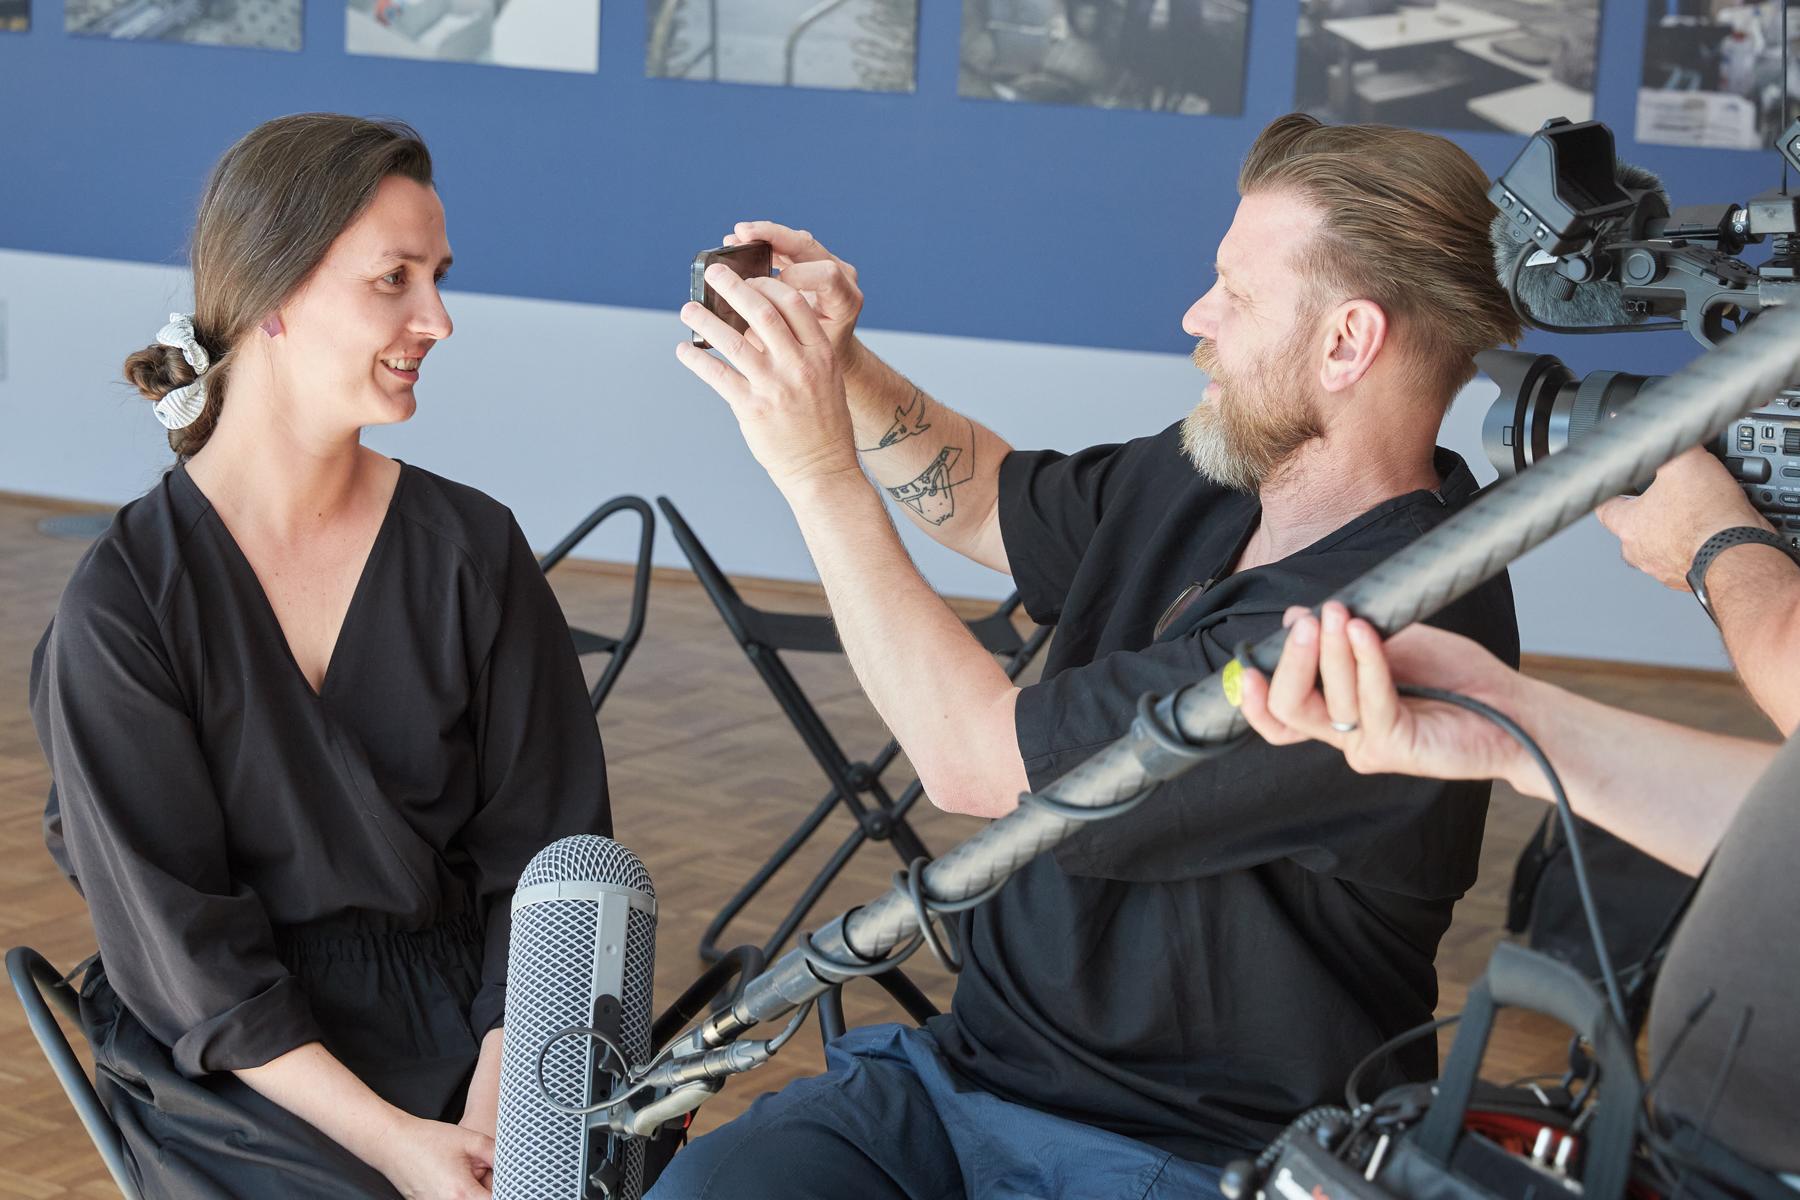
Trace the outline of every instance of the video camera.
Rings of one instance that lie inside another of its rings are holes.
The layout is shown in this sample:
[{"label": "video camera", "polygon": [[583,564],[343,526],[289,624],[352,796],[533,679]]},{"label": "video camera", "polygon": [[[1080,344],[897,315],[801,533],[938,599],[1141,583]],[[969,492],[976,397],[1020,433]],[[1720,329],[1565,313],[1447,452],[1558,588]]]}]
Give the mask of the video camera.
[{"label": "video camera", "polygon": [[[1616,162],[1612,133],[1599,122],[1572,123],[1559,117],[1535,134],[1488,193],[1500,211],[1493,232],[1504,285],[1522,322],[1551,332],[1588,334],[1685,330],[1709,349],[1764,310],[1800,298],[1800,197],[1774,190],[1746,202],[1670,209],[1654,176]],[[1484,449],[1502,478],[1508,478],[1611,418],[1664,377],[1598,370],[1580,378],[1555,356],[1494,349],[1477,356],[1478,365],[1501,389],[1483,422]],[[1741,483],[1752,505],[1800,548],[1800,390],[1786,390],[1748,413],[1707,446]],[[1778,137],[1775,147],[1787,164],[1800,171],[1800,120]],[[1771,250],[1767,262],[1753,268],[1736,256],[1767,239]],[[1554,320],[1558,313],[1572,313],[1573,324]]]}]

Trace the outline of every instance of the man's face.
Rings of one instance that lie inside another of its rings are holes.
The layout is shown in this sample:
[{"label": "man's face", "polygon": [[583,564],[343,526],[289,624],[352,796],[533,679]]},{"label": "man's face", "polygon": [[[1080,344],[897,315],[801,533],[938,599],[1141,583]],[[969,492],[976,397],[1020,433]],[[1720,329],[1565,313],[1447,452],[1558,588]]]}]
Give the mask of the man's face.
[{"label": "man's face", "polygon": [[1217,283],[1185,314],[1183,330],[1201,339],[1193,354],[1194,363],[1210,376],[1203,399],[1183,422],[1183,445],[1199,473],[1224,486],[1252,493],[1301,446],[1324,433],[1318,410],[1321,300],[1316,286],[1292,265],[1295,249],[1309,244],[1319,225],[1316,210],[1282,193],[1254,193],[1243,198],[1217,254]]}]

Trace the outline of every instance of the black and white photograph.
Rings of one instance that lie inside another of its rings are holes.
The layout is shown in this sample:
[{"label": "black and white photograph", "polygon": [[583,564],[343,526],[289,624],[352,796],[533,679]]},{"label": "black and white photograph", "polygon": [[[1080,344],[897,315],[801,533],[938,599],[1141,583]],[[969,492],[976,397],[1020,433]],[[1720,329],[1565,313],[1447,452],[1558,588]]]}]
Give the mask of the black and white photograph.
[{"label": "black and white photograph", "polygon": [[1298,29],[1295,106],[1329,122],[1375,122],[1420,128],[1531,133],[1553,116],[1581,122],[1592,118],[1599,23],[1599,0],[1302,0]]},{"label": "black and white photograph", "polygon": [[1242,111],[1250,0],[964,0],[959,77],[959,94],[971,98],[1206,115],[1235,115]]},{"label": "black and white photograph", "polygon": [[346,0],[346,51],[351,54],[473,63],[518,68],[592,74],[598,70],[600,0]]},{"label": "black and white photograph", "polygon": [[647,0],[646,74],[651,77],[748,84],[882,92],[912,92],[916,89],[918,0],[670,0]]},{"label": "black and white photograph", "polygon": [[30,29],[31,0],[0,0],[0,32],[25,32]]},{"label": "black and white photograph", "polygon": [[72,34],[131,40],[157,40],[299,52],[302,45],[302,0],[66,0],[65,30]]},{"label": "black and white photograph", "polygon": [[[1746,4],[1706,0],[1647,0],[1643,69],[1638,101],[1636,134],[1638,141],[1672,145],[1753,150],[1767,149],[1800,109],[1800,101],[1792,101],[1785,116],[1782,109],[1783,71],[1787,70],[1789,95],[1800,95],[1800,74],[1790,45],[1782,46],[1782,6],[1774,2]],[[1790,4],[1788,15],[1789,36],[1800,40],[1800,16]]]}]

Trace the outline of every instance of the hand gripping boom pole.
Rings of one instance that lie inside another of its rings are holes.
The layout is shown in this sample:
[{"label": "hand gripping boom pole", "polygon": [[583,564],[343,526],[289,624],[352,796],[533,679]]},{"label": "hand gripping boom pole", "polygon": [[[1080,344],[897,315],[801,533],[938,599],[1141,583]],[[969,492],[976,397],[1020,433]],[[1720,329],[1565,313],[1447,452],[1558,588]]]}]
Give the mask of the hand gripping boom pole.
[{"label": "hand gripping boom pole", "polygon": [[[1387,635],[1438,611],[1607,499],[1642,482],[1673,455],[1713,437],[1746,412],[1800,380],[1800,306],[1771,309],[1582,439],[1508,480],[1333,596]],[[1105,808],[1147,791],[1235,741],[1247,728],[1241,716],[1226,699],[1220,673],[1157,700],[1146,697],[1131,731],[1043,789],[1041,797],[1070,808]],[[922,879],[926,895],[945,903],[979,896],[1076,831],[1080,822],[1025,804],[929,864]],[[803,949],[786,954],[745,988],[736,1002],[669,1048],[675,1059],[728,1043],[749,1027],[787,1014],[847,977],[809,962]],[[851,963],[879,960],[918,932],[916,907],[902,889],[898,888],[835,919],[811,938],[818,955]],[[1278,660],[1285,629],[1256,644],[1250,656],[1264,667]]]}]

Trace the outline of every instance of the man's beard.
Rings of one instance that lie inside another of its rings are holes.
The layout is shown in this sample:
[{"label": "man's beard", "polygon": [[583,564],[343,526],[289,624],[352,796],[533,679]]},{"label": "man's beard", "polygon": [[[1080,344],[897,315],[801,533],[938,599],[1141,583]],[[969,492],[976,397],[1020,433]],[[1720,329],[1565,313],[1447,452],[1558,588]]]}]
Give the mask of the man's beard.
[{"label": "man's beard", "polygon": [[1224,487],[1252,494],[1303,445],[1325,433],[1307,384],[1307,359],[1312,321],[1297,322],[1295,336],[1263,365],[1229,381],[1219,373],[1217,350],[1204,339],[1194,347],[1193,362],[1220,386],[1211,401],[1203,400],[1183,421],[1182,445],[1199,474]]}]

